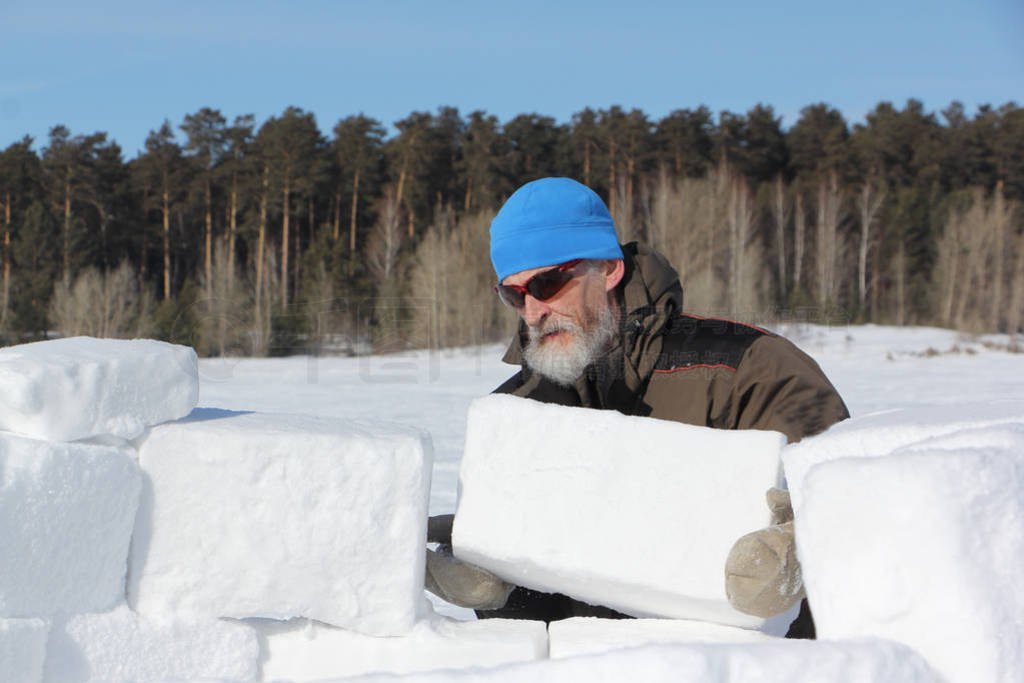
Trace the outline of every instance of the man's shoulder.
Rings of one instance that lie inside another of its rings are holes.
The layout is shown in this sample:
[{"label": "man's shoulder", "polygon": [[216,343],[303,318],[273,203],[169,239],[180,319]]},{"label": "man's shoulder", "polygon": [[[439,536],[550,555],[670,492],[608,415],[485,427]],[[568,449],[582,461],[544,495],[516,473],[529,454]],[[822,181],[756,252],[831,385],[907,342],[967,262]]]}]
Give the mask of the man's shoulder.
[{"label": "man's shoulder", "polygon": [[654,373],[672,373],[697,368],[706,368],[736,371],[743,357],[754,342],[766,336],[776,336],[756,326],[724,318],[708,317],[685,313],[674,317],[667,325],[661,352],[654,368]]}]

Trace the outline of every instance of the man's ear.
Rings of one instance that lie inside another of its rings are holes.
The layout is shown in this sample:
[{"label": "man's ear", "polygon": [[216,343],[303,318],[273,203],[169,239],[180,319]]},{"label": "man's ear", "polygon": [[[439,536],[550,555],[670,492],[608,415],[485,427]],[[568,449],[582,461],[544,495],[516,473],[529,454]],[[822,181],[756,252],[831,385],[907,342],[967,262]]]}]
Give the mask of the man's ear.
[{"label": "man's ear", "polygon": [[624,263],[622,259],[606,260],[605,283],[606,291],[610,291],[616,287],[622,279],[624,275]]}]

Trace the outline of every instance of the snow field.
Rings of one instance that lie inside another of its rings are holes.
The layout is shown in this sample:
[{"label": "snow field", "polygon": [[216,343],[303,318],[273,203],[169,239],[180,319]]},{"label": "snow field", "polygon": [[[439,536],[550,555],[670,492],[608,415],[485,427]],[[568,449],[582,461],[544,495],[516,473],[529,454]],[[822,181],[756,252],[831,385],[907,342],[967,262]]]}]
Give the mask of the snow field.
[{"label": "snow field", "polygon": [[124,598],[126,561],[141,488],[141,474],[132,449],[79,443],[53,443],[0,432],[0,617],[46,617],[58,613],[105,611]]},{"label": "snow field", "polygon": [[195,406],[198,398],[197,356],[191,348],[152,340],[119,340],[77,337],[32,343],[0,349],[0,429],[52,441],[69,441],[109,434],[129,440],[141,434],[146,426],[183,417]]},{"label": "snow field", "polygon": [[736,612],[725,596],[723,569],[728,552],[737,538],[772,523],[764,492],[780,482],[779,454],[786,437],[776,432],[719,430],[590,409],[563,407],[505,395],[493,395],[475,400],[470,407],[460,478],[461,493],[452,532],[455,556],[487,569],[513,583],[548,592],[558,592],[633,615],[693,619],[784,633],[792,618],[767,620]]},{"label": "snow field", "polygon": [[308,681],[361,675],[373,672],[400,674],[437,669],[476,667],[493,667],[511,663],[545,659],[548,651],[548,635],[544,622],[500,619],[460,621],[431,614],[418,622],[411,632],[400,638],[379,638],[302,619],[285,622],[246,620],[255,626],[260,638],[263,654],[261,672],[263,681]]},{"label": "snow field", "polygon": [[646,683],[823,683],[938,683],[939,679],[920,655],[903,645],[882,640],[866,640],[842,642],[776,640],[772,642],[736,644],[649,645],[593,654],[485,669],[449,670],[405,676],[371,675],[348,680],[361,683],[381,683],[398,680],[408,683],[445,683],[451,681],[481,681],[489,683],[563,683],[567,681],[586,681],[590,683],[620,683],[624,681],[642,681]]},{"label": "snow field", "polygon": [[20,619],[10,619],[0,618],[0,680],[9,683],[29,683],[42,679],[49,625],[46,620],[36,618]]},{"label": "snow field", "polygon": [[[923,655],[951,683],[977,681],[1016,682],[1024,668],[1024,468],[1024,423],[963,430],[895,449],[891,454],[872,458],[845,458],[825,461],[810,468],[802,481],[803,501],[796,518],[797,545],[809,599],[813,607],[819,637],[831,639],[881,637],[904,643]],[[916,429],[920,414],[914,411],[908,430]]]},{"label": "snow field", "polygon": [[154,427],[140,444],[139,462],[147,478],[132,551],[129,602],[142,615],[174,614],[231,617],[309,618],[375,635],[399,635],[412,628],[422,603],[427,509],[430,484],[431,452],[429,436],[411,428],[298,415],[246,413],[198,409],[189,418]]}]

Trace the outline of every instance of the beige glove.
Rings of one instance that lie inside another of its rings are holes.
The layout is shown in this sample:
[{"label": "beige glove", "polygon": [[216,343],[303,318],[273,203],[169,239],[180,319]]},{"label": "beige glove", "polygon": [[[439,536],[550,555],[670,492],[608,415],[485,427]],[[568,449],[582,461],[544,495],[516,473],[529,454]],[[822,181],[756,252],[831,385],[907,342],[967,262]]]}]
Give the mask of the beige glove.
[{"label": "beige glove", "polygon": [[505,605],[514,586],[483,569],[456,559],[451,552],[451,532],[453,515],[443,515],[428,519],[428,542],[439,542],[438,551],[426,550],[426,565],[425,586],[427,590],[450,603],[463,607],[484,610],[501,608]]},{"label": "beige glove", "polygon": [[792,509],[788,492],[773,487],[766,494],[773,525],[741,537],[732,547],[725,564],[725,584],[727,597],[733,607],[742,612],[764,618],[784,612],[804,596],[804,591],[800,566],[796,556]]}]

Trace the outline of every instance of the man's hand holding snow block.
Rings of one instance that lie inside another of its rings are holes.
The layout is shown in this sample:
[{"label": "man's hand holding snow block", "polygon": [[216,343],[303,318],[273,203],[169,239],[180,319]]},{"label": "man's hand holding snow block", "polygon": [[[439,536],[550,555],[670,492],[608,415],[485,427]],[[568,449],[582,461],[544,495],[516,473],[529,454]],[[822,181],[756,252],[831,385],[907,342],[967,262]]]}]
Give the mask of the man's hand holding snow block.
[{"label": "man's hand holding snow block", "polygon": [[106,610],[123,599],[128,552],[143,480],[132,449],[80,443],[51,443],[0,432],[0,617],[31,617],[76,612]]},{"label": "man's hand holding snow block", "polygon": [[432,457],[429,437],[422,432],[396,425],[292,415],[245,413],[198,409],[187,419],[154,427],[140,446],[140,463],[151,484],[144,494],[132,550],[129,601],[144,615],[169,611],[217,616],[286,618],[303,616],[374,635],[397,635],[411,628],[423,599],[424,544]]},{"label": "man's hand holding snow block", "polygon": [[475,400],[470,409],[465,451],[460,474],[460,496],[453,537],[455,556],[515,583],[542,591],[557,592],[634,615],[698,619],[752,628],[764,627],[766,620],[738,612],[728,604],[722,572],[729,550],[738,538],[772,523],[763,492],[779,482],[779,453],[786,439],[776,432],[718,430],[603,411],[556,406],[508,396],[494,395]]},{"label": "man's hand holding snow block", "polygon": [[905,643],[923,655],[942,676],[951,683],[980,681],[1019,682],[1024,660],[1024,424],[971,430],[933,439],[876,459],[845,458],[819,464],[809,470],[803,483],[803,505],[795,511],[798,548],[819,637],[829,639],[881,637]]},{"label": "man's hand holding snow block", "polygon": [[191,348],[153,340],[121,340],[74,337],[0,348],[0,429],[54,441],[69,441],[110,434],[127,440],[140,435],[147,426],[186,416],[198,400],[198,379],[196,354]]}]

